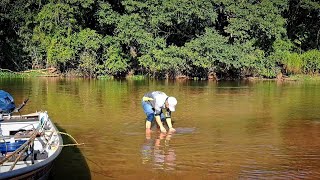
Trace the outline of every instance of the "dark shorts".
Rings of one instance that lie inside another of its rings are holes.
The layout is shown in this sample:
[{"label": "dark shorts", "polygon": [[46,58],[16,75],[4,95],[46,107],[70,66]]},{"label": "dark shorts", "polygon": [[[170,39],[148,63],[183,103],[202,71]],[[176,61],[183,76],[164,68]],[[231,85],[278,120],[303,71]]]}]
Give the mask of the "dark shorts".
[{"label": "dark shorts", "polygon": [[[147,117],[147,121],[153,122],[155,118],[154,115],[155,117],[155,113],[154,109],[149,102],[143,101],[142,102],[142,106],[143,110]],[[162,121],[166,120],[165,119],[165,117],[163,113],[161,112],[160,116]]]}]

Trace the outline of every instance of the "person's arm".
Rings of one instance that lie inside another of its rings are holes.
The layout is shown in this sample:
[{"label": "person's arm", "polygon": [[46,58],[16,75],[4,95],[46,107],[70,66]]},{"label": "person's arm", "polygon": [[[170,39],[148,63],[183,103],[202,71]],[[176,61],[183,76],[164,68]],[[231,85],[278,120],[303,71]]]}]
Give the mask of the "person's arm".
[{"label": "person's arm", "polygon": [[166,119],[167,124],[169,129],[169,132],[175,132],[176,131],[173,127],[171,117],[171,112],[167,110]]},{"label": "person's arm", "polygon": [[164,133],[166,133],[167,132],[162,123],[161,119],[161,115],[162,111],[161,106],[162,105],[160,102],[160,105],[156,98],[155,97],[155,108],[154,106],[155,112],[155,119],[157,123],[160,128],[160,131]]},{"label": "person's arm", "polygon": [[156,121],[160,128],[160,130],[161,132],[166,133],[167,132],[163,125],[161,120],[160,115],[156,115],[155,118]]},{"label": "person's arm", "polygon": [[177,131],[173,128],[172,123],[172,122],[171,118],[166,118],[166,121],[169,128],[169,132],[174,132]]}]

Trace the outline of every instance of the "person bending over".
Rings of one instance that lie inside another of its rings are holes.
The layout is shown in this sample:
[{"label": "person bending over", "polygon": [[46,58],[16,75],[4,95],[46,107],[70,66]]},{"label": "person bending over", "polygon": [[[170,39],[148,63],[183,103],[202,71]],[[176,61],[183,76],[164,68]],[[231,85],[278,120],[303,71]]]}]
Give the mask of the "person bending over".
[{"label": "person bending over", "polygon": [[[175,132],[175,130],[172,125],[171,116],[171,112],[175,112],[175,107],[177,104],[177,100],[176,98],[171,96],[167,96],[164,92],[158,91],[152,91],[154,92],[149,92],[144,95],[142,99],[142,105],[144,112],[145,113],[147,117],[146,124],[146,132],[150,133],[151,129],[151,125],[154,120],[155,119],[161,131],[162,132],[166,133],[167,131],[164,127],[162,122],[165,120],[169,128],[169,132]],[[164,114],[162,109],[166,109],[166,113]]]}]

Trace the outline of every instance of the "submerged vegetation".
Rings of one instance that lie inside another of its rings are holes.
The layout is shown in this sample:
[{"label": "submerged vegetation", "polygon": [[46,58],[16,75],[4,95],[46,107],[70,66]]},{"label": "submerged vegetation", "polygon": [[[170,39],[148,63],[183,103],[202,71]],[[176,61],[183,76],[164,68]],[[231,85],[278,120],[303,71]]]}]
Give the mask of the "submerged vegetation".
[{"label": "submerged vegetation", "polygon": [[[297,75],[301,74],[318,75],[320,67],[320,0],[248,0],[244,1],[218,0],[154,0],[150,1],[140,0],[119,0],[115,1],[93,0],[62,0],[58,1],[48,0],[37,1],[31,0],[0,1],[1,7],[0,20],[2,27],[0,31],[0,68],[16,71],[37,70],[52,68],[60,75],[109,78],[116,77],[127,77],[140,79],[148,76],[159,78],[228,79],[254,77],[274,78],[280,75]],[[7,73],[0,71],[1,77]]]}]

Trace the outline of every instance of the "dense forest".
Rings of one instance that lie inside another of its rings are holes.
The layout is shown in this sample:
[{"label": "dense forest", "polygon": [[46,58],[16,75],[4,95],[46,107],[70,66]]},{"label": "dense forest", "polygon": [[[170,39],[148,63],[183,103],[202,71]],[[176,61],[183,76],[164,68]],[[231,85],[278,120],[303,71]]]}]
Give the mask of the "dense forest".
[{"label": "dense forest", "polygon": [[144,75],[160,78],[174,78],[187,77],[229,79],[249,77],[258,77],[273,78],[280,74],[288,75],[297,74],[318,74],[320,69],[320,0],[104,0],[1,0],[0,23],[0,68],[15,71],[23,71],[33,69],[55,68],[61,74],[68,75],[72,74],[89,77],[106,76],[123,77],[129,75]]}]

